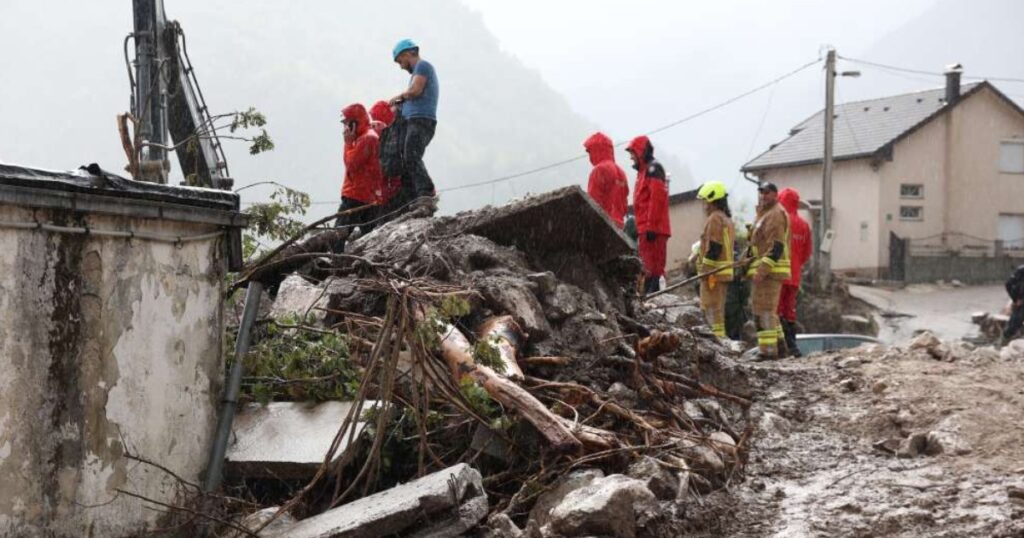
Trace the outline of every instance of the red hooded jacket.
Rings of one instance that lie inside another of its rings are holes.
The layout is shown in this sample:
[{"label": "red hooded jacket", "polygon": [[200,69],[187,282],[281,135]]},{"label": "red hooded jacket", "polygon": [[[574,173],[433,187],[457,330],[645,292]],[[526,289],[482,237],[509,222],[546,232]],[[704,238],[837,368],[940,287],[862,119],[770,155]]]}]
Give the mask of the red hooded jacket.
[{"label": "red hooded jacket", "polygon": [[584,146],[589,155],[590,161],[594,167],[590,173],[587,190],[588,194],[597,202],[621,230],[627,208],[629,191],[628,180],[624,170],[615,163],[614,154],[614,146],[612,140],[602,133],[598,132],[591,136],[584,142]]},{"label": "red hooded jacket", "polygon": [[[395,114],[391,106],[385,101],[377,101],[371,108],[369,113],[372,119],[371,126],[378,135],[381,135],[386,128],[390,127],[396,118]],[[381,193],[381,204],[384,204],[391,200],[401,189],[401,177],[383,178]]]},{"label": "red hooded jacket", "polygon": [[381,167],[379,161],[379,139],[377,133],[370,128],[370,118],[364,106],[357,103],[346,107],[341,111],[345,122],[356,121],[355,137],[344,142],[344,153],[345,175],[341,193],[343,197],[369,204],[378,204],[383,181]]},{"label": "red hooded jacket", "polygon": [[646,136],[639,136],[632,140],[626,150],[639,157],[638,174],[633,195],[633,203],[637,229],[638,233],[642,235],[649,231],[664,236],[671,236],[671,231],[668,207],[668,188],[666,175],[664,169],[653,157],[653,147]]},{"label": "red hooded jacket", "polygon": [[799,287],[801,280],[801,273],[802,267],[812,254],[812,239],[809,225],[798,213],[800,198],[798,191],[791,188],[786,188],[778,193],[778,200],[789,216],[790,228],[790,251],[791,277],[784,282],[785,285]]}]

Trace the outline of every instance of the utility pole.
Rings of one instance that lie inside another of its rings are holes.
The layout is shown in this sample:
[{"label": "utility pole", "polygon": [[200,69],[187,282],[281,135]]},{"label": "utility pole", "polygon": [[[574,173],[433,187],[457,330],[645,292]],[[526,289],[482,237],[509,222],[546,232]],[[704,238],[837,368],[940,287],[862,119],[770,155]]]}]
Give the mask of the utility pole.
[{"label": "utility pole", "polygon": [[818,281],[821,290],[827,290],[831,279],[831,247],[832,233],[831,229],[833,153],[834,121],[834,95],[836,72],[836,50],[829,47],[826,60],[826,77],[824,123],[824,151],[823,164],[821,226],[821,243],[818,247],[820,258]]}]

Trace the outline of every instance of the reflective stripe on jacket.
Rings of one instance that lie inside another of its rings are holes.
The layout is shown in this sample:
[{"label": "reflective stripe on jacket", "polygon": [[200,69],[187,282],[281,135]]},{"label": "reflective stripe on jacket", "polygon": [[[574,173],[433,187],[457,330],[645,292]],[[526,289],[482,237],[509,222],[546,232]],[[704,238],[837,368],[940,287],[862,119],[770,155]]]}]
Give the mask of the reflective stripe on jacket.
[{"label": "reflective stripe on jacket", "polygon": [[[753,259],[747,270],[747,276],[753,276],[755,272],[760,272],[774,279],[787,280],[791,275],[789,236],[789,225],[788,216],[778,203],[774,203],[769,207],[759,210],[756,222],[750,238],[750,254]],[[773,260],[770,256],[776,243],[782,243],[782,254],[778,260]],[[768,270],[761,270],[762,266],[766,266]]]},{"label": "reflective stripe on jacket", "polygon": [[[727,282],[733,280],[735,270],[731,267],[734,263],[734,250],[733,239],[735,235],[734,225],[727,215],[721,210],[715,210],[707,217],[701,238],[700,251],[700,262],[699,273],[704,273],[724,267],[729,267],[709,277],[709,281]],[[722,249],[715,260],[708,257],[712,242],[721,243]]]}]

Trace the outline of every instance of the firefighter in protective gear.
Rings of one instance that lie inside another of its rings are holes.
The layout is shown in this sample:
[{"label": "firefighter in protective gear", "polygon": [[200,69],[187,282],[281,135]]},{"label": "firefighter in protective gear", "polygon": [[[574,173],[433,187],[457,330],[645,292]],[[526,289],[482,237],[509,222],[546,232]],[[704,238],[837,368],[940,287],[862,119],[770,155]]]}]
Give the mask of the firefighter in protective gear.
[{"label": "firefighter in protective gear", "polygon": [[777,312],[781,288],[784,281],[790,278],[789,241],[789,217],[778,202],[778,189],[773,183],[764,183],[759,186],[759,201],[756,220],[749,240],[748,253],[751,259],[746,274],[753,282],[751,306],[756,325],[759,351],[761,360],[778,358],[778,341],[782,335]]},{"label": "firefighter in protective gear", "polygon": [[583,142],[593,168],[589,176],[587,192],[619,228],[623,227],[625,214],[627,210],[629,189],[627,176],[623,169],[616,164],[614,156],[614,148],[612,140],[603,133],[597,132]]},{"label": "firefighter in protective gear", "polygon": [[722,339],[726,338],[725,313],[725,299],[728,286],[734,277],[733,264],[735,229],[728,204],[726,186],[719,181],[706,182],[698,191],[697,197],[703,201],[706,218],[700,242],[699,252],[698,273],[704,273],[721,269],[719,272],[701,279],[700,284],[700,298],[701,308],[709,325],[716,336]]},{"label": "firefighter in protective gear", "polygon": [[660,290],[660,279],[665,273],[668,240],[671,235],[668,206],[668,186],[667,177],[663,167],[653,156],[654,148],[647,136],[638,136],[631,141],[626,150],[630,154],[634,167],[638,172],[633,198],[633,203],[636,221],[639,254],[644,267],[644,294]]}]

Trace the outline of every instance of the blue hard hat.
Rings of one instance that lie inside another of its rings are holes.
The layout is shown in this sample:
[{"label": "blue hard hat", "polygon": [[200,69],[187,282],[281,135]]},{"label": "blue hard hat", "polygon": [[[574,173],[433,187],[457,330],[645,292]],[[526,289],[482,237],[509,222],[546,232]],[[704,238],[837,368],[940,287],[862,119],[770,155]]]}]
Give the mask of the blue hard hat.
[{"label": "blue hard hat", "polygon": [[393,60],[397,60],[397,57],[403,52],[412,49],[418,49],[419,46],[411,39],[402,39],[394,46],[393,53]]}]

